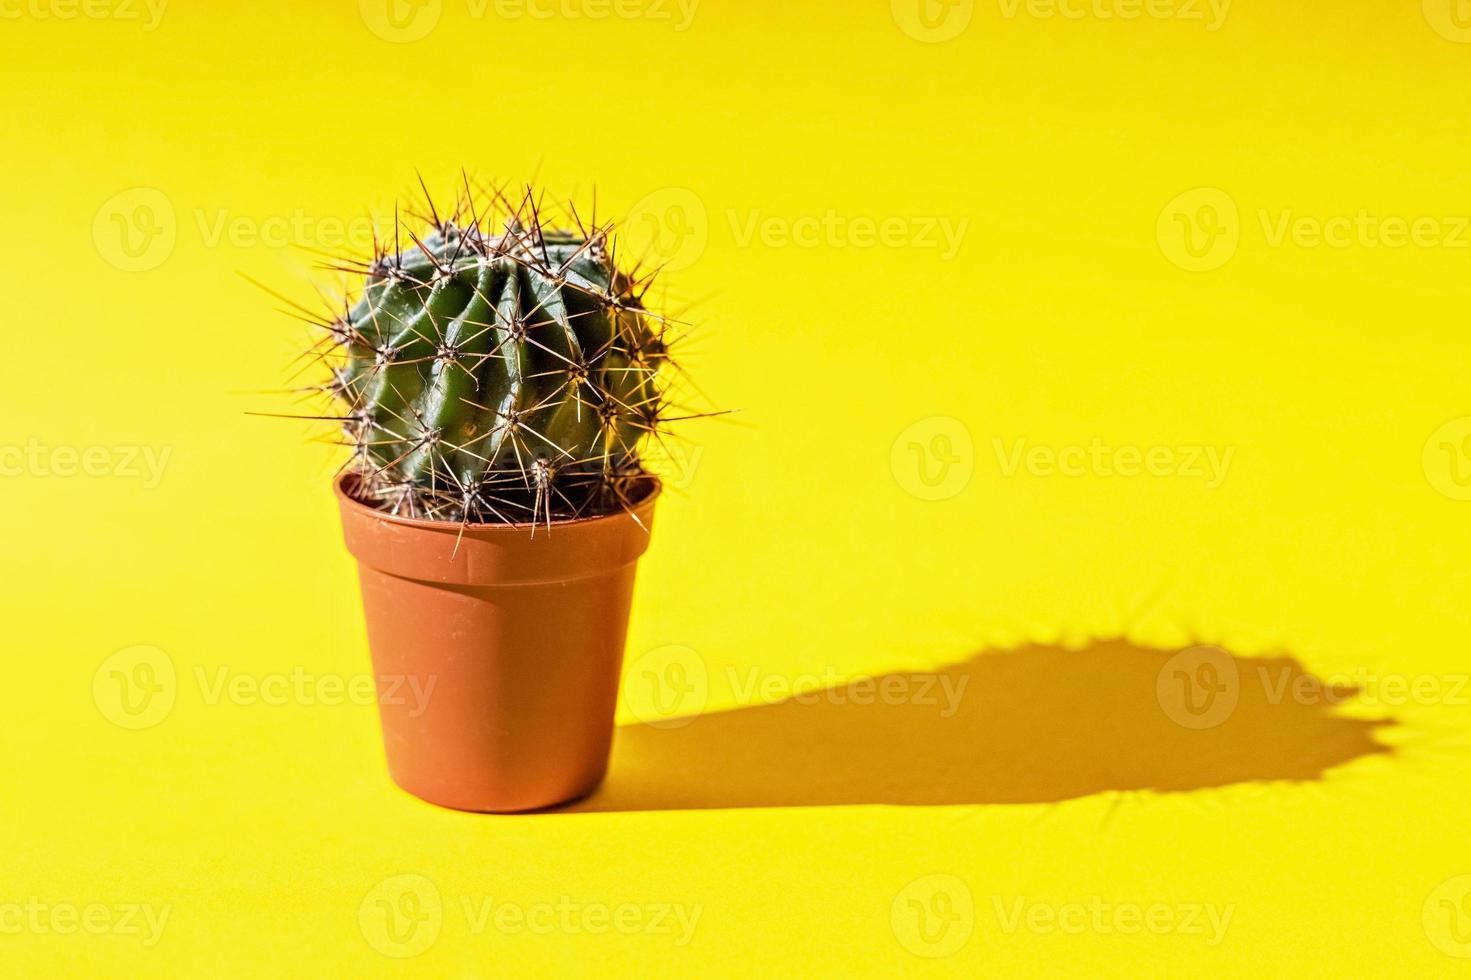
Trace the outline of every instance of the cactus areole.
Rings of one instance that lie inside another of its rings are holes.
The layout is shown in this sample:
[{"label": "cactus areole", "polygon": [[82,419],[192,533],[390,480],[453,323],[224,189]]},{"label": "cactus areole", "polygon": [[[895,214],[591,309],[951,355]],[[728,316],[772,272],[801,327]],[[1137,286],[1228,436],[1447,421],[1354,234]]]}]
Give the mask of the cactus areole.
[{"label": "cactus areole", "polygon": [[409,233],[412,247],[381,250],[366,267],[360,294],[328,327],[337,355],[328,389],[346,407],[344,429],[353,451],[354,496],[393,515],[468,523],[533,523],[596,516],[629,509],[652,484],[640,460],[639,444],[660,427],[663,398],[658,374],[667,357],[662,320],[645,309],[640,297],[647,284],[619,271],[610,255],[608,228],[575,231],[543,229],[529,197],[493,234],[465,203],[452,218],[431,217],[423,237]]}]

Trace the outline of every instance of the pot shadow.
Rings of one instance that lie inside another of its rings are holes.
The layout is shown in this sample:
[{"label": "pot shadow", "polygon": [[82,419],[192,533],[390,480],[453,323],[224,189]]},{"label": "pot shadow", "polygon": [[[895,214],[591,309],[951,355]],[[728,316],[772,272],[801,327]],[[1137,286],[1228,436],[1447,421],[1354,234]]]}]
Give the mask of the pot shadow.
[{"label": "pot shadow", "polygon": [[785,700],[617,729],[608,779],[598,791],[558,812],[597,812],[870,804],[925,805],[1046,803],[1119,790],[1182,792],[1249,782],[1319,780],[1328,769],[1358,758],[1392,751],[1373,736],[1394,720],[1343,717],[1336,707],[1356,691],[1326,686],[1290,657],[1240,658],[1213,646],[1159,651],[1115,639],[1094,642],[1081,650],[1039,645],[981,654],[932,672],[895,674],[802,694]]}]

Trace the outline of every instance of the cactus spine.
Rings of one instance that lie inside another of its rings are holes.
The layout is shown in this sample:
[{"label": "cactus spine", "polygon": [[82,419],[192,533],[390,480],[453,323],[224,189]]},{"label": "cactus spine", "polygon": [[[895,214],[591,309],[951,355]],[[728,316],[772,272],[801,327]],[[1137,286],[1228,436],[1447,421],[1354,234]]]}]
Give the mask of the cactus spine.
[{"label": "cactus spine", "polygon": [[453,214],[442,220],[430,201],[423,237],[408,232],[412,247],[378,248],[370,264],[353,268],[364,277],[360,296],[327,325],[333,370],[327,389],[347,409],[343,421],[359,498],[397,515],[472,523],[534,523],[605,514],[628,506],[651,486],[640,457],[640,444],[660,428],[665,399],[658,372],[667,360],[665,320],[646,310],[641,300],[650,283],[619,271],[610,253],[610,226],[584,229],[571,211],[577,231],[543,228],[538,203],[529,195],[514,209],[496,192],[500,217],[483,219],[468,187]]}]

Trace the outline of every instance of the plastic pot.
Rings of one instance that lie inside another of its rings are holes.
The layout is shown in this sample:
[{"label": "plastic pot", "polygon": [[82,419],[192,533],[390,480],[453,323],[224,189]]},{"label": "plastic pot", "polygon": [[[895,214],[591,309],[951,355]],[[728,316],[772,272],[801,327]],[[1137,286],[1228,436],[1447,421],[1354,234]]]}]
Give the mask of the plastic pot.
[{"label": "plastic pot", "polygon": [[636,563],[647,547],[658,481],[629,513],[541,525],[468,525],[394,517],[357,501],[348,493],[353,477],[347,474],[335,483],[347,548],[356,557],[389,773],[400,787],[431,803],[462,810],[505,813],[547,807],[586,795],[601,782],[607,767]]}]

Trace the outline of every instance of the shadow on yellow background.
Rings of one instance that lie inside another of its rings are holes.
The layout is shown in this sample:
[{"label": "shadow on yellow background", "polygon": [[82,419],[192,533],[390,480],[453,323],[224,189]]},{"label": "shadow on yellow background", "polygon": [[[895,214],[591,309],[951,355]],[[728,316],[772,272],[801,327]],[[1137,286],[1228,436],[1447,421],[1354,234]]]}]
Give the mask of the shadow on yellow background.
[{"label": "shadow on yellow background", "polygon": [[629,811],[868,804],[929,805],[1056,802],[1111,790],[1187,791],[1244,782],[1317,780],[1330,768],[1367,755],[1390,752],[1373,734],[1393,720],[1344,717],[1337,708],[1356,691],[1322,684],[1290,656],[1247,659],[1219,653],[1236,674],[1224,720],[1194,719],[1171,699],[1176,651],[1145,648],[1109,639],[1079,650],[1033,645],[1005,652],[986,652],[928,674],[891,674],[861,688],[850,685],[805,693],[785,701],[618,729],[608,781],[600,791],[565,811]]}]

